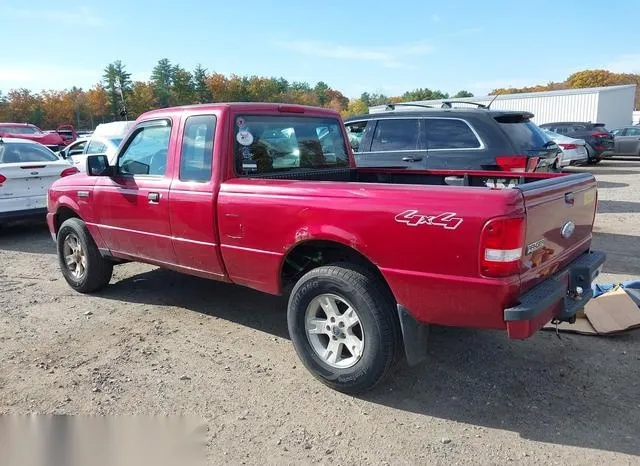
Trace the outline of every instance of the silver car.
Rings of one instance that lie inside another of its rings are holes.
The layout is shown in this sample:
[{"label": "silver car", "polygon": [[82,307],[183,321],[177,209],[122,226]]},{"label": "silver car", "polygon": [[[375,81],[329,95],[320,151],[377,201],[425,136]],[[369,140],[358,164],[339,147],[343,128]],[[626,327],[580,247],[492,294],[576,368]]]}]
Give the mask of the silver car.
[{"label": "silver car", "polygon": [[631,155],[640,156],[640,126],[627,126],[612,131],[614,138],[614,151],[616,155]]}]

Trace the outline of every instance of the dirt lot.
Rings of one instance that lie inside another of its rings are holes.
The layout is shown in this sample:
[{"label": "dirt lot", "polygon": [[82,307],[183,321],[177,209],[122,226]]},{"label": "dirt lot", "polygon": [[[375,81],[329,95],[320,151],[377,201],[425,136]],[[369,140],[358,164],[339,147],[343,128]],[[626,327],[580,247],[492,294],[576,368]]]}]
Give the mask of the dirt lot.
[{"label": "dirt lot", "polygon": [[[73,293],[58,273],[52,242],[44,225],[20,225],[0,231],[0,413],[137,414],[195,414],[207,421],[209,459],[216,464],[312,463],[335,464],[504,464],[511,461],[523,464],[640,464],[640,331],[609,338],[542,333],[527,341],[509,342],[503,333],[439,328],[432,330],[429,361],[416,369],[400,367],[390,381],[362,399],[345,396],[322,386],[301,366],[287,337],[285,301],[243,289],[180,275],[139,264],[118,266],[111,286],[99,295],[88,297]],[[594,169],[601,186],[595,246],[609,253],[602,281],[620,281],[640,274],[640,160],[605,161]]]}]

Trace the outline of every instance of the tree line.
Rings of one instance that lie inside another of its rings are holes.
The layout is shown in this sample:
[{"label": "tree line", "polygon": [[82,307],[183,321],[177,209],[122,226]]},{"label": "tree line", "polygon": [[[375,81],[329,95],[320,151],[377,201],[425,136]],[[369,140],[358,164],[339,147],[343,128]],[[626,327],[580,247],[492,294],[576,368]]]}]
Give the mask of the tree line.
[{"label": "tree line", "polygon": [[[120,60],[106,65],[101,81],[88,90],[76,87],[63,90],[46,90],[36,93],[26,88],[14,89],[4,94],[0,91],[0,121],[28,122],[45,129],[52,129],[62,124],[72,124],[81,129],[90,129],[101,123],[124,119],[132,119],[149,110],[171,106],[212,102],[253,101],[293,103],[332,108],[346,116],[367,112],[369,106],[393,102],[450,97],[445,92],[417,89],[396,97],[379,94],[363,93],[360,98],[350,100],[340,92],[321,81],[313,85],[303,82],[290,82],[283,78],[256,76],[225,75],[207,70],[199,65],[191,72],[165,58],[158,61],[152,72],[148,81],[133,81],[125,65]],[[467,91],[461,91],[455,96],[472,96]]]},{"label": "tree line", "polygon": [[[366,113],[370,106],[411,101],[466,97],[474,97],[471,93],[463,90],[451,96],[439,90],[420,88],[395,96],[366,92],[357,98],[349,99],[340,92],[321,81],[313,85],[303,82],[291,82],[283,78],[256,76],[225,75],[207,70],[200,65],[190,71],[164,58],[158,61],[147,81],[133,81],[125,65],[120,60],[106,65],[101,81],[88,90],[75,87],[63,90],[46,90],[36,93],[26,88],[12,89],[5,95],[0,90],[0,121],[29,122],[46,129],[52,129],[62,124],[72,124],[81,129],[92,129],[99,123],[120,120],[124,118],[132,119],[149,110],[178,105],[212,102],[253,101],[294,103],[332,108],[347,116]],[[640,108],[640,75],[612,73],[604,70],[586,70],[571,75],[565,81],[530,87],[494,89],[491,94],[516,93],[636,83],[638,87],[636,95],[636,108]]]},{"label": "tree line", "polygon": [[561,82],[550,82],[544,85],[537,85],[528,87],[516,88],[500,88],[492,90],[490,95],[536,92],[570,89],[600,87],[630,84],[637,84],[636,90],[634,108],[640,110],[640,74],[626,73],[615,73],[605,70],[586,70],[574,73],[565,80]]}]

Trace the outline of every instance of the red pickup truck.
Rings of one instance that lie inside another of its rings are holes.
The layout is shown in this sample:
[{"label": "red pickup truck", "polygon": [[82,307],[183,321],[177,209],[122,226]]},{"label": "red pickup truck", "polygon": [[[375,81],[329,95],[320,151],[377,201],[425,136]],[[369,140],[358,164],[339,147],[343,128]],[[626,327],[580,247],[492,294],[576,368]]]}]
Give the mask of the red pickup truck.
[{"label": "red pickup truck", "polygon": [[604,254],[590,250],[597,199],[596,183],[592,175],[469,171],[413,171],[402,168],[356,169],[345,129],[339,115],[331,110],[293,105],[236,103],[193,106],[152,111],[141,116],[124,139],[112,166],[105,155],[92,155],[87,158],[87,172],[55,181],[48,194],[48,225],[55,241],[62,273],[72,289],[88,294],[109,284],[114,264],[135,260],[203,277],[242,285],[268,293],[289,295],[288,328],[296,351],[308,369],[325,384],[347,393],[358,393],[376,386],[403,353],[411,365],[424,359],[428,324],[507,330],[509,338],[526,339],[550,321],[574,321],[576,312],[592,297],[591,283],[604,263]]}]

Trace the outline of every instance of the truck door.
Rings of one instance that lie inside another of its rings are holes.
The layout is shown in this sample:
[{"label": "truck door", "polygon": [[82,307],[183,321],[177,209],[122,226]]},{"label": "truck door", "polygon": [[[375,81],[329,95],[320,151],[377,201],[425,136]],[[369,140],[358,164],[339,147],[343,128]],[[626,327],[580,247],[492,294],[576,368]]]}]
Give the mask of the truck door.
[{"label": "truck door", "polygon": [[164,119],[140,122],[124,143],[118,157],[115,177],[99,177],[94,190],[94,209],[97,213],[101,233],[111,251],[135,258],[147,259],[156,263],[174,264],[176,259],[171,238],[168,195],[171,178],[167,169],[169,158],[172,127],[170,120]]},{"label": "truck door", "polygon": [[217,233],[216,207],[218,179],[214,176],[213,163],[214,144],[217,118],[213,115],[193,115],[186,118],[179,141],[179,158],[175,159],[174,176],[169,193],[169,203],[172,238],[178,266],[215,278],[224,277]]}]

